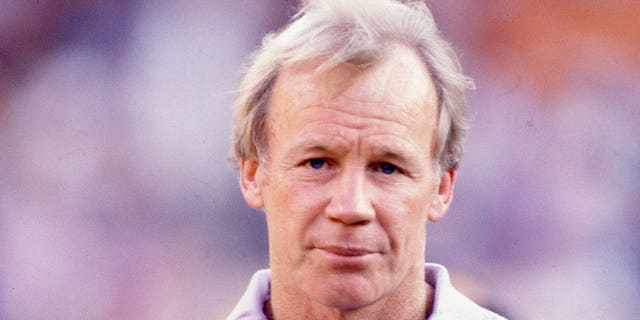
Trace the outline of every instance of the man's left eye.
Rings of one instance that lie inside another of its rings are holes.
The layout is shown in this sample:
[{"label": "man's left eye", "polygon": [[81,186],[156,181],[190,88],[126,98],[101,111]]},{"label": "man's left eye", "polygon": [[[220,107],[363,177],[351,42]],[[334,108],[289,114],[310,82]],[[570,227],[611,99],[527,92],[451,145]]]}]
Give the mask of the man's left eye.
[{"label": "man's left eye", "polygon": [[380,164],[380,171],[385,174],[389,174],[388,175],[396,173],[398,170],[398,169],[395,165],[388,163],[385,162]]},{"label": "man's left eye", "polygon": [[326,162],[324,159],[315,158],[317,159],[312,159],[308,160],[308,163],[311,168],[316,169],[321,169],[325,166]]}]

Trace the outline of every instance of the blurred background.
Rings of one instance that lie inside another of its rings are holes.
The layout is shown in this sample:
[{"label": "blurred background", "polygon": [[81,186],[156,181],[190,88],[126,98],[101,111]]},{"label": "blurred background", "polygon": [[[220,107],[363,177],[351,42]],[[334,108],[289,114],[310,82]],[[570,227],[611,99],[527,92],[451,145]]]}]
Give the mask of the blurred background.
[{"label": "blurred background", "polygon": [[[10,1],[0,1],[0,319],[222,319],[233,307],[256,269],[267,267],[268,255],[264,215],[245,206],[227,158],[235,88],[239,82],[241,66],[266,32],[280,28],[295,11],[296,2],[281,0],[195,1]],[[480,303],[515,319],[640,319],[640,196],[640,1],[467,1],[429,1],[440,28],[459,51],[465,71],[476,80],[477,90],[469,94],[469,112],[472,122],[452,208],[444,221],[428,226],[427,260],[448,265],[457,286]]]}]

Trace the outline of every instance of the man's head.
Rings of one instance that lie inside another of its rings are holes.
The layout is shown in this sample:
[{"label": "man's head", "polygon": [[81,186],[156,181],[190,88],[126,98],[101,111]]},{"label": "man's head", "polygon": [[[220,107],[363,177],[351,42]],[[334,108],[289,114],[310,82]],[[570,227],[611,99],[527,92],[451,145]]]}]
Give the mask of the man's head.
[{"label": "man's head", "polygon": [[376,64],[387,49],[388,40],[400,41],[415,49],[423,63],[429,71],[436,87],[439,113],[437,145],[434,151],[437,168],[444,171],[457,168],[462,154],[461,141],[466,129],[465,108],[465,90],[472,88],[473,82],[462,73],[457,56],[446,40],[442,38],[429,11],[421,1],[406,1],[402,3],[390,0],[378,1],[342,1],[321,0],[304,2],[300,11],[289,25],[278,33],[266,35],[260,49],[256,51],[240,87],[233,135],[234,157],[236,162],[243,158],[266,159],[268,146],[266,118],[267,106],[276,79],[283,67],[313,61],[320,62],[317,66],[319,72],[344,64],[365,67]]},{"label": "man's head", "polygon": [[457,60],[446,43],[438,35],[430,15],[423,5],[406,5],[391,1],[313,1],[306,5],[292,23],[279,34],[268,37],[254,59],[241,88],[234,135],[236,156],[239,162],[243,195],[251,207],[265,210],[268,226],[273,299],[288,300],[345,311],[396,303],[426,290],[422,281],[425,243],[425,224],[427,220],[438,221],[443,217],[450,203],[460,151],[459,141],[464,128],[464,90],[470,81],[460,73]]}]

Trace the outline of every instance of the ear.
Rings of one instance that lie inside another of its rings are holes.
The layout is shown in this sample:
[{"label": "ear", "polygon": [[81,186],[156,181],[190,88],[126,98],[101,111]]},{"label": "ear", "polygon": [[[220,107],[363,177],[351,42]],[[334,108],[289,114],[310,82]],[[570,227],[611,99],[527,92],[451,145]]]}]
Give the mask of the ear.
[{"label": "ear", "polygon": [[259,175],[260,167],[258,161],[253,159],[243,158],[240,162],[240,185],[243,196],[248,205],[252,208],[257,209],[263,208],[264,203],[262,193],[262,186]]},{"label": "ear", "polygon": [[450,171],[443,172],[441,176],[440,181],[437,192],[434,197],[432,201],[431,208],[428,217],[430,221],[435,222],[439,221],[443,219],[448,209],[452,199],[456,175],[456,170],[448,170]]}]

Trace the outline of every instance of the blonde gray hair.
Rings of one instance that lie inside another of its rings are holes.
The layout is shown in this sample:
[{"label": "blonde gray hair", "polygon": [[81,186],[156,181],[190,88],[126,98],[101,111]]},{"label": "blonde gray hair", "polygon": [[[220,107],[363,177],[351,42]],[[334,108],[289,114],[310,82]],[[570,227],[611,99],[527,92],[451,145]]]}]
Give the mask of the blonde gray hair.
[{"label": "blonde gray hair", "polygon": [[317,71],[327,70],[346,64],[366,67],[376,62],[382,57],[389,40],[399,41],[414,48],[430,72],[437,91],[439,114],[434,164],[437,170],[456,170],[462,155],[462,139],[467,127],[465,115],[466,104],[465,91],[473,88],[473,81],[462,73],[459,61],[452,47],[441,35],[427,6],[420,1],[366,0],[337,1],[333,0],[307,0],[302,3],[300,10],[283,29],[265,36],[262,45],[253,55],[240,86],[234,122],[232,160],[237,164],[240,159],[249,158],[265,162],[267,155],[267,106],[276,77],[283,67],[311,61],[320,61]]}]

